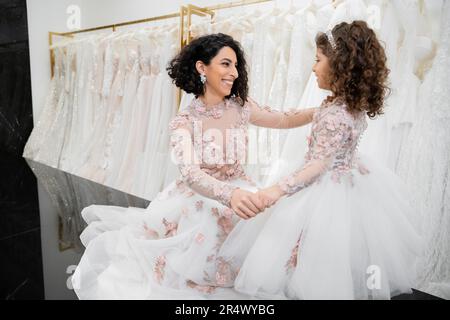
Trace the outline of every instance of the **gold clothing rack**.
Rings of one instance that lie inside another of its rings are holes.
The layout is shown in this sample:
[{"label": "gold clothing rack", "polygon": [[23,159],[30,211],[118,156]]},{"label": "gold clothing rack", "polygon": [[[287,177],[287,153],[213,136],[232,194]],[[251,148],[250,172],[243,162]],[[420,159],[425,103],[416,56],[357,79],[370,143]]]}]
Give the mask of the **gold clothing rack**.
[{"label": "gold clothing rack", "polygon": [[180,13],[172,13],[170,14],[162,15],[149,18],[136,20],[114,24],[107,25],[96,27],[78,30],[70,32],[63,32],[65,33],[57,32],[49,32],[50,61],[51,69],[51,75],[53,78],[54,72],[54,55],[52,47],[53,43],[53,36],[61,36],[72,37],[76,34],[95,31],[107,29],[112,29],[113,33],[119,27],[130,25],[162,20],[179,17]]},{"label": "gold clothing rack", "polygon": [[[210,16],[211,20],[215,17],[215,10],[219,10],[261,3],[273,1],[274,0],[244,0],[242,1],[238,1],[205,7],[200,7],[190,4],[183,6],[181,6],[179,12],[148,18],[113,24],[84,29],[68,32],[49,32],[48,38],[50,50],[50,58],[51,78],[54,74],[54,65],[55,61],[54,52],[52,46],[54,42],[54,36],[72,37],[76,34],[107,29],[112,29],[113,33],[119,27],[130,25],[175,18],[180,17],[179,24],[180,25],[179,32],[179,41],[180,49],[189,44],[192,39],[191,33],[192,17],[193,14],[200,16]],[[178,107],[181,101],[181,90],[178,90],[177,97]],[[185,32],[185,18],[187,23],[186,28],[187,32]]]},{"label": "gold clothing rack", "polygon": [[262,3],[268,2],[272,2],[274,0],[245,0],[241,1],[237,1],[221,4],[216,5],[212,6],[207,6],[203,8],[212,11],[224,9],[228,9],[230,8],[243,6]]},{"label": "gold clothing rack", "polygon": [[[67,32],[54,32],[50,31],[48,35],[50,51],[51,76],[53,77],[54,73],[54,56],[52,47],[54,40],[53,36],[59,36],[72,37],[76,34],[101,30],[108,29],[112,29],[113,33],[119,27],[130,25],[175,18],[180,17],[180,48],[184,47],[187,43],[188,45],[192,39],[190,29],[192,22],[192,15],[205,16],[209,15],[211,19],[215,16],[215,11],[230,8],[273,1],[274,0],[243,0],[233,2],[204,7],[200,7],[190,4],[185,6],[181,6],[179,12],[142,19],[107,25]],[[187,33],[184,32],[185,16],[187,19]]]}]

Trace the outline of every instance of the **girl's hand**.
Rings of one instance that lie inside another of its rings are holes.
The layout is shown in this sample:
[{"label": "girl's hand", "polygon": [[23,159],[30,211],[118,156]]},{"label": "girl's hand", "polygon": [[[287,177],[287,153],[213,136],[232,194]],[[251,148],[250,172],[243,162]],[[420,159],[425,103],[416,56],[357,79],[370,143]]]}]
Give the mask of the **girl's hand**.
[{"label": "girl's hand", "polygon": [[284,194],[284,193],[278,185],[275,185],[264,189],[260,189],[257,194],[259,195],[259,197],[263,204],[266,208],[270,207],[278,201]]},{"label": "girl's hand", "polygon": [[244,219],[248,219],[253,217],[265,209],[264,205],[257,195],[257,194],[249,191],[240,189],[237,189],[233,191],[230,203],[231,207],[236,214],[240,217]]}]

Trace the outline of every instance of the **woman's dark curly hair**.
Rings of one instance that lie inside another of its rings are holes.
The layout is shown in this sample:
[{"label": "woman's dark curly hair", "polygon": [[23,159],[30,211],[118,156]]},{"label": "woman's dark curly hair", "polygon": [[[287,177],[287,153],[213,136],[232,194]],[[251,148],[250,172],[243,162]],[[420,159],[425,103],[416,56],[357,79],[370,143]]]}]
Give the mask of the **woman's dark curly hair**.
[{"label": "woman's dark curly hair", "polygon": [[362,21],[354,21],[350,24],[344,22],[337,25],[333,28],[332,33],[336,46],[334,51],[329,41],[326,33],[319,33],[316,38],[316,45],[329,60],[330,70],[330,82],[333,95],[328,98],[328,102],[338,97],[344,99],[351,113],[359,111],[365,111],[370,118],[383,114],[383,106],[384,100],[390,90],[387,86],[387,81],[389,70],[386,65],[386,57],[384,49],[378,40],[373,30],[369,28],[366,22]]},{"label": "woman's dark curly hair", "polygon": [[229,47],[234,50],[237,58],[237,65],[238,77],[234,82],[230,95],[225,98],[235,95],[243,105],[247,100],[248,92],[248,77],[244,52],[239,43],[230,36],[221,33],[202,36],[195,39],[182,49],[176,57],[171,60],[167,68],[168,73],[177,87],[181,88],[188,93],[193,93],[195,96],[204,95],[204,86],[200,80],[200,75],[195,66],[196,62],[200,60],[208,66],[210,62],[223,47]]}]

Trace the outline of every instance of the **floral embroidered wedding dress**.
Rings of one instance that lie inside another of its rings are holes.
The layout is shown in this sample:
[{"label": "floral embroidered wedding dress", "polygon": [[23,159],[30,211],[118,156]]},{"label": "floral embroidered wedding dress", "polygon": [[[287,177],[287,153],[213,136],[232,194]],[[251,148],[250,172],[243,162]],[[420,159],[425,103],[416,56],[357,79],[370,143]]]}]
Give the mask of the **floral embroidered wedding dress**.
[{"label": "floral embroidered wedding dress", "polygon": [[248,123],[252,121],[270,127],[284,127],[291,114],[299,115],[306,111],[288,112],[279,112],[260,107],[251,100],[242,106],[233,97],[216,106],[206,107],[200,99],[194,99],[185,112],[178,113],[170,123],[171,134],[172,158],[177,164],[182,176],[159,193],[146,209],[95,205],[84,208],[82,215],[88,225],[81,235],[81,239],[86,249],[72,278],[73,288],[80,299],[162,299],[241,298],[245,296],[234,291],[233,286],[237,272],[217,254],[228,235],[241,219],[229,208],[232,191],[238,187],[250,191],[257,191],[256,186],[244,172],[243,165],[246,159]]}]

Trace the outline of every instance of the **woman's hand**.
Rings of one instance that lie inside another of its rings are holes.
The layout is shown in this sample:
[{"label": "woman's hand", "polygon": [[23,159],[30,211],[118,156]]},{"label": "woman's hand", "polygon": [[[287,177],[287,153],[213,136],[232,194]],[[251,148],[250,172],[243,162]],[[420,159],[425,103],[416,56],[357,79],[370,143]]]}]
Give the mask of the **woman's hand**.
[{"label": "woman's hand", "polygon": [[239,189],[235,189],[232,194],[230,203],[233,210],[237,215],[244,219],[248,219],[254,217],[260,212],[264,211],[265,207],[257,194],[246,190]]},{"label": "woman's hand", "polygon": [[284,194],[284,193],[278,185],[274,185],[272,186],[267,188],[261,189],[257,193],[264,206],[267,208],[270,207],[278,201]]}]

